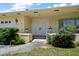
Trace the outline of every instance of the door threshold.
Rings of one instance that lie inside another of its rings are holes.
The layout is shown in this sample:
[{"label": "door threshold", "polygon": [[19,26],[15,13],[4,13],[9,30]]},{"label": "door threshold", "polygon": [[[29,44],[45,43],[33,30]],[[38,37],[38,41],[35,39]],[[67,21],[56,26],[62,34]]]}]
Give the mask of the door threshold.
[{"label": "door threshold", "polygon": [[33,35],[33,39],[46,39],[46,35]]}]

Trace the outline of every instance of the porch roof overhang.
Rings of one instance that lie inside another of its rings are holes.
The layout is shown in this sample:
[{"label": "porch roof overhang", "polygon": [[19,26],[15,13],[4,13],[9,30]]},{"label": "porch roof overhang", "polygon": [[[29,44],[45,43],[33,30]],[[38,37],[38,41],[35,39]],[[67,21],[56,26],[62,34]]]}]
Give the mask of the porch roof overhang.
[{"label": "porch roof overhang", "polygon": [[30,17],[42,17],[46,16],[44,17],[51,16],[57,16],[62,15],[75,14],[79,14],[79,5],[74,6],[62,7],[53,8],[45,9],[38,10],[26,11],[22,11],[12,12],[4,13],[0,13],[0,18],[1,16],[5,16],[18,15],[22,15]]}]

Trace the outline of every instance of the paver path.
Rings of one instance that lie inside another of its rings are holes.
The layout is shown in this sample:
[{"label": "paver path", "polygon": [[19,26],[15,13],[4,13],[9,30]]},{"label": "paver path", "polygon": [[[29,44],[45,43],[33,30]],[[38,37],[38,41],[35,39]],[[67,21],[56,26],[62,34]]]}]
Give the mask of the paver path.
[{"label": "paver path", "polygon": [[12,53],[11,54],[13,53],[24,52],[29,52],[35,48],[37,48],[47,43],[46,40],[47,39],[35,39],[31,42],[26,44],[13,46],[8,45],[4,46],[6,45],[0,45],[0,54]]}]

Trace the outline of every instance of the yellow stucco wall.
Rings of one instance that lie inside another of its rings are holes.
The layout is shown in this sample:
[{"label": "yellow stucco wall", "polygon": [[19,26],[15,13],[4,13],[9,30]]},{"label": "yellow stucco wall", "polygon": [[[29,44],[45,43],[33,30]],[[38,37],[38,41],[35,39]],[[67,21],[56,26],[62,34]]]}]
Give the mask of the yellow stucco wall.
[{"label": "yellow stucco wall", "polygon": [[16,26],[19,30],[19,32],[24,32],[24,17],[20,15],[18,16],[19,15],[14,15],[11,14],[11,15],[2,16],[1,15],[0,20],[9,20],[7,19],[11,20],[15,20],[15,23],[17,18],[18,22],[18,23],[14,25],[16,25],[15,28]]},{"label": "yellow stucco wall", "polygon": [[19,32],[24,32],[24,17],[22,16],[17,16],[18,21],[17,26],[17,27],[19,30]]},{"label": "yellow stucco wall", "polygon": [[30,17],[24,16],[24,31],[26,32],[27,27],[28,29],[29,34],[31,31],[32,33],[32,19]]},{"label": "yellow stucco wall", "polygon": [[[4,20],[11,19],[12,21],[12,19],[16,20],[17,17],[18,23],[16,25],[17,29],[18,27],[20,31],[18,32],[25,32],[25,29],[28,28],[29,28],[29,32],[32,32],[32,23],[33,19],[36,19],[32,17],[28,17],[24,15],[15,15],[9,14],[11,15],[1,16],[0,15],[0,20]],[[79,14],[78,13],[74,13],[68,14],[69,13],[65,14],[55,15],[54,16],[46,17],[37,17],[41,20],[42,19],[48,19],[48,29],[51,25],[52,29],[52,31],[55,32],[57,32],[59,28],[59,23],[57,22],[61,19],[68,18],[79,18]]]},{"label": "yellow stucco wall", "polygon": [[52,17],[50,17],[49,20],[48,24],[50,25],[48,26],[52,28],[52,32],[57,32],[58,30],[58,20],[56,18]]}]

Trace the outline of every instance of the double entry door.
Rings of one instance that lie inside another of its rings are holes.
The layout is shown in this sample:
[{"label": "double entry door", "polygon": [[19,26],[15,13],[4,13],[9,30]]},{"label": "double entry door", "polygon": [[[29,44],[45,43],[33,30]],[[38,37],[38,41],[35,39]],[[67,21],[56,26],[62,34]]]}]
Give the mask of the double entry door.
[{"label": "double entry door", "polygon": [[33,19],[32,22],[32,31],[33,35],[45,35],[48,29],[48,19]]}]

